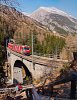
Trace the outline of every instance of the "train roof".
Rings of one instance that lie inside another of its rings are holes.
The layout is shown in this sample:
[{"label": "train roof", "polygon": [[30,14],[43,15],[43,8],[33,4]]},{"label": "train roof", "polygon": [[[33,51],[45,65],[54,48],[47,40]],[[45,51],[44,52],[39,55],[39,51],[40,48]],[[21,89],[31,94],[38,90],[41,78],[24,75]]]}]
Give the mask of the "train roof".
[{"label": "train roof", "polygon": [[12,44],[24,47],[31,47],[27,45],[18,44],[10,42],[8,43]]}]

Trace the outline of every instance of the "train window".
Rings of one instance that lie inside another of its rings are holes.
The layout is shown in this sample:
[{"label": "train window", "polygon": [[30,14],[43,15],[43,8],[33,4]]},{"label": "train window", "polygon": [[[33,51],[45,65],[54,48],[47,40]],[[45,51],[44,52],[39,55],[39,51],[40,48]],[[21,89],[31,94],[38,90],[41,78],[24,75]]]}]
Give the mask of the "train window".
[{"label": "train window", "polygon": [[22,49],[26,50],[30,50],[30,48],[26,47]]},{"label": "train window", "polygon": [[15,43],[15,40],[14,39],[10,39],[9,42],[14,43]]}]

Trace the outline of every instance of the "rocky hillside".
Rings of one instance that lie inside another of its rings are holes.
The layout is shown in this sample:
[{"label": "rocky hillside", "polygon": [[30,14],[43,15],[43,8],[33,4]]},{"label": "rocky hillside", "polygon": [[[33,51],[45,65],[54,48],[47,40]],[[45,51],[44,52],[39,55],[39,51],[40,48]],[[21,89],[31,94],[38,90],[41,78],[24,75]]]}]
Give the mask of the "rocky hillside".
[{"label": "rocky hillside", "polygon": [[9,8],[8,6],[0,5],[0,28],[2,28],[3,31],[3,28],[2,27],[4,27],[4,32],[8,34],[11,34],[15,39],[18,38],[23,38],[21,39],[25,38],[25,35],[30,33],[30,35],[33,31],[38,34],[42,35],[43,36],[39,39],[42,39],[44,34],[46,33],[50,33],[51,32],[47,30],[47,28],[38,22],[27,16],[26,16],[20,12],[15,9],[16,8],[11,7]]},{"label": "rocky hillside", "polygon": [[49,28],[47,29],[49,29],[56,33],[57,32],[63,34],[73,33],[73,34],[77,33],[77,19],[74,18],[70,15],[56,8],[52,7],[51,8],[45,7],[40,7],[40,8],[33,12],[30,16],[34,19],[41,23],[47,27]]}]

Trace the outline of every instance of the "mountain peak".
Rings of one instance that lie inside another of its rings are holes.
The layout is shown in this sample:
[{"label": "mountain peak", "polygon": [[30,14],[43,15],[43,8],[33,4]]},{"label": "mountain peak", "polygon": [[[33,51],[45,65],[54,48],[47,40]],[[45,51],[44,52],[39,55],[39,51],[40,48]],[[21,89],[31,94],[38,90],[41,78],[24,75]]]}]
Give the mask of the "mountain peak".
[{"label": "mountain peak", "polygon": [[59,9],[55,7],[40,7],[39,10],[43,10],[42,9],[48,12],[57,14],[65,16],[69,17],[68,16],[72,17],[72,16]]},{"label": "mountain peak", "polygon": [[65,12],[54,7],[41,7],[35,11],[31,14],[31,18],[35,19],[36,20],[46,26],[51,30],[58,30],[56,31],[60,33],[64,32],[66,34],[69,32],[73,33],[76,32],[77,34],[77,20],[73,17]]}]

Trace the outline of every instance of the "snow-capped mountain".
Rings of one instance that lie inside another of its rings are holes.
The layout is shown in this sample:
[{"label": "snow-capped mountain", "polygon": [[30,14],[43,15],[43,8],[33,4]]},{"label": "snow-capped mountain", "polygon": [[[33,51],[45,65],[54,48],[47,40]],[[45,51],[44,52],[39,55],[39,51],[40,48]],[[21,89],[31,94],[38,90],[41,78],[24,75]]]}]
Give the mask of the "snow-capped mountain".
[{"label": "snow-capped mountain", "polygon": [[72,16],[66,13],[65,12],[58,9],[54,7],[40,7],[40,8],[33,12],[30,16],[32,18],[38,21],[44,25],[48,28],[53,31],[55,31],[59,33],[65,33],[66,34],[70,32],[71,33],[77,33],[77,19],[76,19]]},{"label": "snow-capped mountain", "polygon": [[41,10],[41,9],[51,13],[59,14],[60,15],[67,16],[68,17],[72,15],[69,15],[66,13],[54,7],[41,7],[37,10]]}]

